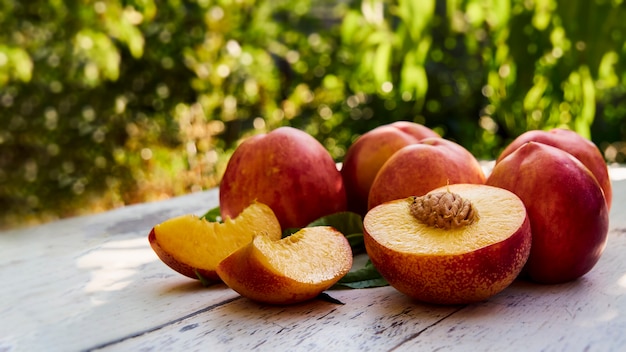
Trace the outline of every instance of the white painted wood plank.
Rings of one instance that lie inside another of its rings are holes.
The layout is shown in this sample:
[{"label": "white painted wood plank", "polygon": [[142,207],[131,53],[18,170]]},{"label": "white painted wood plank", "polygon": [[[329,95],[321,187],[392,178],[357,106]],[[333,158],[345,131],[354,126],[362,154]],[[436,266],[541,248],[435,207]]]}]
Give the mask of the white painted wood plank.
[{"label": "white painted wood plank", "polygon": [[429,329],[417,338],[406,343],[397,351],[432,351],[436,350],[455,351],[466,351],[468,346],[480,351],[626,351],[626,268],[624,256],[626,252],[626,233],[617,234],[613,231],[610,245],[596,267],[581,279],[566,284],[545,286],[524,282],[517,282],[499,295],[484,303],[466,307],[438,324],[435,329]]},{"label": "white painted wood plank", "polygon": [[156,257],[147,240],[148,232],[153,225],[170,217],[184,213],[202,213],[217,203],[217,190],[160,202],[133,206],[97,215],[64,220],[38,227],[0,233],[0,351],[68,351],[79,350],[162,324],[204,308],[237,297],[232,291],[202,287],[197,281],[186,278],[167,267]]},{"label": "white painted wood plank", "polygon": [[120,351],[136,350],[175,351],[323,351],[335,349],[345,351],[389,350],[418,332],[426,329],[456,311],[459,307],[432,306],[416,304],[391,287],[384,287],[362,290],[332,290],[328,292],[333,298],[341,300],[346,305],[339,305],[318,300],[293,306],[282,307],[258,304],[243,298],[139,337],[131,338],[109,346],[103,350]]}]

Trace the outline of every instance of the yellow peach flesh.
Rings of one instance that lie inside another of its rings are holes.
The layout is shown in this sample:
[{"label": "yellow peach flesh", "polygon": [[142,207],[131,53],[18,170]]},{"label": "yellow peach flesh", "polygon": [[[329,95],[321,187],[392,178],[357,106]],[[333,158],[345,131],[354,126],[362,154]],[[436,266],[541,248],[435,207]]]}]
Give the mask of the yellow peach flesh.
[{"label": "yellow peach flesh", "polygon": [[342,234],[318,236],[312,236],[313,232],[320,230],[313,228],[304,228],[296,233],[279,241],[273,240],[265,236],[257,236],[254,240],[254,246],[258,254],[259,261],[267,268],[282,276],[287,277],[299,282],[316,284],[336,279],[338,275],[342,276],[350,269],[352,261],[352,253],[348,251],[340,251],[336,249],[345,246],[346,241]]},{"label": "yellow peach flesh", "polygon": [[175,259],[192,267],[213,271],[222,260],[236,250],[250,243],[255,235],[262,233],[275,240],[281,238],[281,228],[276,217],[268,206],[260,203],[253,203],[234,219],[226,218],[223,223],[211,222],[193,215],[184,215],[170,219],[154,227],[156,240],[161,248]]},{"label": "yellow peach flesh", "polygon": [[[468,187],[463,194],[463,197],[470,200],[478,210],[479,220],[470,225],[454,229],[433,228],[422,223],[410,214],[409,209],[411,202],[410,197],[404,202],[394,202],[373,211],[377,214],[368,224],[368,229],[371,235],[383,246],[402,252],[407,252],[417,255],[434,255],[441,254],[450,255],[471,252],[481,248],[504,240],[518,229],[524,218],[523,207],[520,207],[520,201],[505,194],[489,188],[482,188]],[[385,236],[376,236],[383,233]]]}]

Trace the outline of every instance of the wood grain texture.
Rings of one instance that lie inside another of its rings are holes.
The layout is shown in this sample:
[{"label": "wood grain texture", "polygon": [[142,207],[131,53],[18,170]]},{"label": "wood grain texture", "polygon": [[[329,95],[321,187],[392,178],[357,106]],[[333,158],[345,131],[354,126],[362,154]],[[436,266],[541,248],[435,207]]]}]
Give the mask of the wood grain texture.
[{"label": "wood grain texture", "polygon": [[195,280],[188,279],[170,269],[158,259],[149,246],[147,235],[152,226],[170,217],[186,213],[201,213],[217,203],[217,191],[210,191],[161,202],[132,206],[101,214],[64,220],[33,228],[0,233],[0,281],[2,285],[0,292],[0,350],[51,351],[79,350],[117,339],[130,333],[138,333],[156,325],[168,323],[184,315],[238,296],[230,290],[205,289]]},{"label": "wood grain texture", "polygon": [[457,306],[435,306],[412,301],[390,287],[356,290],[330,290],[329,294],[345,304],[334,304],[321,300],[285,307],[258,304],[241,297],[221,283],[207,288],[171,270],[160,262],[148,244],[147,235],[152,226],[168,218],[185,213],[201,214],[217,204],[217,191],[213,190],[159,202],[127,207],[96,215],[63,220],[37,227],[0,232],[0,351],[78,351],[82,350],[211,351],[461,351],[623,351],[626,347],[626,197],[626,168],[612,169],[614,189],[608,245],[596,267],[581,279],[561,285],[540,285],[519,281],[485,303]]},{"label": "wood grain texture", "polygon": [[152,334],[125,340],[110,347],[114,350],[179,350],[200,349],[204,346],[216,351],[245,351],[249,350],[270,351],[319,351],[328,350],[330,346],[336,346],[342,350],[364,351],[369,350],[384,350],[402,343],[417,332],[425,330],[457,311],[460,307],[441,307],[416,304],[389,287],[355,291],[329,291],[331,296],[342,301],[345,305],[339,305],[319,300],[293,306],[283,307],[263,305],[241,298],[207,312],[162,328]]}]

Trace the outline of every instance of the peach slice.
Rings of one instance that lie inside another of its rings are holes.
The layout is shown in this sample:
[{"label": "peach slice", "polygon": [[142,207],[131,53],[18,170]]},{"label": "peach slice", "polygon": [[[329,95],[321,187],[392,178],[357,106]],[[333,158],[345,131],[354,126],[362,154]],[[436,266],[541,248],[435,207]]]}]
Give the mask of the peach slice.
[{"label": "peach slice", "polygon": [[282,234],[280,225],[272,210],[265,204],[255,202],[247,207],[240,215],[233,219],[225,218],[223,223],[211,222],[193,215],[184,215],[167,220],[153,228],[148,237],[151,247],[162,261],[177,272],[194,279],[199,279],[199,275],[209,280],[219,280],[216,270],[217,265],[230,254],[251,242],[254,236],[261,233],[274,240],[280,239]]},{"label": "peach slice", "polygon": [[530,223],[523,202],[510,191],[490,186],[473,184],[455,184],[436,189],[423,196],[400,199],[384,203],[370,210],[364,218],[364,238],[367,252],[374,265],[391,286],[414,299],[435,304],[463,304],[486,300],[509,286],[520,273],[529,256],[531,244]]},{"label": "peach slice", "polygon": [[351,248],[344,235],[332,227],[325,226],[303,228],[289,237],[278,240],[262,235],[256,236],[251,243],[235,252],[222,261],[217,268],[218,275],[226,284],[241,295],[255,301],[279,305],[296,303],[312,299],[333,285],[350,270],[353,258]]}]

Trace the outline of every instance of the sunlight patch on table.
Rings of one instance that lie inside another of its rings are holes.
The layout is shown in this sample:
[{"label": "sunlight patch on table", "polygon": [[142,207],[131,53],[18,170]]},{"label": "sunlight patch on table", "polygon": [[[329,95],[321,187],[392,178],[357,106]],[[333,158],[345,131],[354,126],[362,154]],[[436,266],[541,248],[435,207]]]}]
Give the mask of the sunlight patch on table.
[{"label": "sunlight patch on table", "polygon": [[623,274],[618,281],[619,282],[617,282],[620,287],[625,288],[626,288],[626,274]]},{"label": "sunlight patch on table", "polygon": [[620,312],[616,309],[607,309],[599,313],[598,311],[599,315],[595,316],[590,316],[586,319],[579,319],[583,322],[579,326],[589,327],[593,327],[601,325],[605,325],[606,323],[618,318]]},{"label": "sunlight patch on table", "polygon": [[90,296],[92,304],[97,305],[107,303],[105,298],[96,294],[122,290],[133,282],[133,277],[140,269],[144,265],[153,261],[158,260],[151,248],[147,246],[145,238],[139,238],[135,239],[108,242],[101,247],[82,256],[77,261],[77,267],[91,272],[91,278],[84,288],[84,292],[97,295]]},{"label": "sunlight patch on table", "polygon": [[625,180],[626,178],[626,167],[609,167],[609,175],[611,180],[614,181],[618,181]]}]

